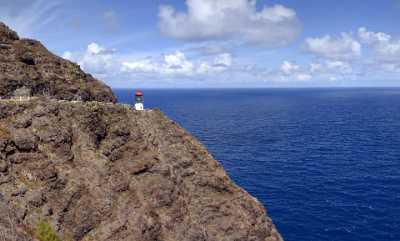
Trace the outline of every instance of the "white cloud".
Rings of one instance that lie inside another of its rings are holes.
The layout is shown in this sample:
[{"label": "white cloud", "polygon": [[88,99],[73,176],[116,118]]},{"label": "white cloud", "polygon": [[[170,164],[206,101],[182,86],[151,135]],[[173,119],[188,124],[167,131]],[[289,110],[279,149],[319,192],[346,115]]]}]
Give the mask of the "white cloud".
[{"label": "white cloud", "polygon": [[163,75],[170,75],[168,76],[176,75],[180,75],[189,76],[193,75],[194,71],[194,67],[193,63],[186,58],[185,54],[177,50],[174,54],[168,54],[163,56],[162,60],[158,61],[151,58],[134,60],[131,60],[123,62],[121,67],[121,71],[126,72],[133,73],[137,72],[142,73],[154,74]]},{"label": "white cloud", "polygon": [[329,35],[319,38],[306,38],[304,48],[308,52],[309,52],[317,56],[326,58],[331,59],[352,59],[361,56],[361,44],[350,35],[346,33],[342,33],[340,37],[336,38],[332,37]]},{"label": "white cloud", "polygon": [[[389,34],[369,31],[364,28],[360,28],[356,37],[350,34],[343,34],[336,38],[327,36],[309,41],[309,51],[315,55],[297,62],[292,60],[298,60],[297,55],[292,59],[284,61],[274,67],[269,60],[273,58],[279,58],[279,52],[270,51],[272,55],[237,52],[233,55],[225,48],[220,47],[213,42],[207,44],[218,46],[205,54],[199,43],[186,45],[180,50],[168,50],[165,54],[157,53],[140,53],[122,54],[94,42],[88,45],[87,49],[81,53],[66,51],[63,56],[78,63],[87,71],[102,79],[120,79],[119,86],[123,86],[124,81],[137,80],[145,82],[157,80],[156,84],[176,84],[182,86],[196,86],[200,85],[207,86],[243,86],[251,83],[258,87],[267,81],[266,85],[282,85],[344,84],[348,81],[355,83],[362,79],[373,80],[377,79],[390,80],[398,79],[400,72],[400,65],[399,40]],[[363,48],[363,55],[361,59],[361,43]]]},{"label": "white cloud", "polygon": [[186,0],[187,12],[178,12],[171,6],[161,6],[159,13],[159,23],[160,31],[167,36],[184,40],[201,40],[232,39],[242,41],[249,44],[259,45],[271,47],[285,45],[294,40],[298,35],[301,29],[298,19],[294,10],[281,5],[276,5],[269,7],[265,6],[261,11],[257,11],[256,6],[256,0],[232,0],[228,1],[224,0]]},{"label": "white cloud", "polygon": [[352,65],[350,62],[335,60],[326,60],[322,62],[314,62],[309,64],[308,71],[311,74],[317,79],[328,79],[333,80],[342,79],[347,77],[348,78],[355,73]]},{"label": "white cloud", "polygon": [[353,68],[352,67],[349,63],[341,61],[326,61],[326,65],[329,70],[333,73],[342,74],[350,74],[353,72]]},{"label": "white cloud", "polygon": [[304,48],[308,52],[313,54],[318,57],[316,62],[310,64],[309,68],[309,72],[313,74],[313,78],[337,80],[353,80],[361,77],[364,79],[398,79],[398,73],[400,73],[400,39],[394,37],[387,33],[381,32],[373,32],[364,27],[358,29],[356,36],[348,33],[343,33],[338,37],[332,37],[329,35],[319,38],[306,38]]},{"label": "white cloud", "polygon": [[310,63],[310,67],[309,68],[311,73],[313,73],[321,71],[321,69],[324,67],[319,63]]},{"label": "white cloud", "polygon": [[358,31],[359,37],[361,41],[371,47],[374,52],[375,56],[379,61],[384,62],[394,63],[392,62],[400,63],[400,40],[393,39],[391,35],[385,33],[368,31],[365,27],[361,27]]},{"label": "white cloud", "polygon": [[358,29],[358,33],[360,38],[363,43],[370,44],[375,44],[385,42],[389,42],[392,38],[391,36],[385,33],[381,32],[373,32],[369,31],[364,27],[362,27]]},{"label": "white cloud", "polygon": [[309,72],[303,68],[301,66],[289,61],[283,61],[282,65],[281,65],[276,77],[274,78],[283,81],[287,82],[296,81],[308,81],[312,79],[313,78],[312,73]]},{"label": "white cloud", "polygon": [[69,51],[65,51],[67,52],[64,52],[62,57],[65,59],[72,61],[74,61],[73,53]]},{"label": "white cloud", "polygon": [[229,68],[230,68],[233,63],[233,59],[231,54],[229,53],[224,53],[216,56],[212,62],[213,63],[207,62],[202,61],[198,67],[197,72],[197,73],[202,74],[214,74],[221,73],[225,71]]},{"label": "white cloud", "polygon": [[290,61],[283,61],[283,62],[277,71],[270,71],[269,77],[274,80],[282,82],[300,82],[321,81],[325,82],[329,80],[340,80],[348,78],[353,78],[354,71],[352,66],[349,62],[334,60],[327,60],[320,62],[313,62],[309,64],[301,65],[295,63]]},{"label": "white cloud", "polygon": [[165,62],[160,69],[160,73],[165,74],[177,74],[188,75],[192,75],[193,73],[194,66],[192,62],[188,60],[187,59],[184,53],[177,51],[177,52],[173,54],[169,54],[164,56],[164,62]]},{"label": "white cloud", "polygon": [[96,55],[100,53],[105,50],[104,48],[100,46],[96,43],[92,42],[94,43],[89,44],[87,50],[88,53],[94,55]]},{"label": "white cloud", "polygon": [[298,71],[300,68],[300,66],[288,61],[284,61],[282,64],[280,69],[284,74],[289,75],[293,74],[293,73]]},{"label": "white cloud", "polygon": [[304,73],[299,73],[301,74],[297,74],[296,77],[298,80],[303,81],[311,80],[312,79],[312,75]]},{"label": "white cloud", "polygon": [[148,58],[149,59],[138,60],[130,62],[123,62],[121,67],[121,71],[126,72],[138,72],[149,73],[153,73],[157,72],[158,68],[158,64],[157,66],[152,60]]},{"label": "white cloud", "polygon": [[214,73],[220,73],[224,71],[232,65],[232,56],[228,53],[221,54],[217,56],[212,60],[205,61],[195,60],[188,60],[186,56],[183,52],[177,51],[175,53],[171,54],[164,55],[161,60],[148,59],[136,60],[127,61],[122,63],[121,71],[128,72],[132,73],[137,72],[153,74],[160,76],[178,76],[197,77],[200,75]]},{"label": "white cloud", "polygon": [[115,70],[115,69],[118,64],[116,58],[114,54],[115,50],[107,49],[94,42],[89,45],[84,53],[74,53],[70,51],[64,52],[63,57],[64,58],[78,63],[84,70],[96,75],[104,75],[109,73]]},{"label": "white cloud", "polygon": [[140,57],[132,55],[127,55],[119,54],[114,50],[108,49],[94,42],[89,44],[84,52],[74,52],[68,51],[64,52],[63,57],[64,58],[77,63],[86,71],[93,74],[97,77],[102,78],[106,78],[125,77],[134,78],[138,76],[149,79],[154,78],[159,79],[182,78],[188,78],[193,79],[205,77],[206,75],[213,74],[213,77],[217,77],[216,74],[221,74],[230,68],[233,63],[233,56],[229,53],[224,53],[214,56],[210,56],[198,58],[188,58],[184,52],[180,51],[176,51],[172,53],[147,57]]},{"label": "white cloud", "polygon": [[216,57],[214,61],[214,66],[221,67],[227,67],[231,66],[233,61],[232,56],[230,53],[224,53],[217,56]]}]

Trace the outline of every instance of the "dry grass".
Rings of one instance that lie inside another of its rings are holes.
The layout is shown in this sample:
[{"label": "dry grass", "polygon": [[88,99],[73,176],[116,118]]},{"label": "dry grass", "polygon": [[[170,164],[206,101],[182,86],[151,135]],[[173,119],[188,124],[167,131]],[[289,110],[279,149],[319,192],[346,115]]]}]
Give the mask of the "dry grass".
[{"label": "dry grass", "polygon": [[10,139],[11,137],[11,133],[5,126],[1,125],[0,126],[0,139]]}]

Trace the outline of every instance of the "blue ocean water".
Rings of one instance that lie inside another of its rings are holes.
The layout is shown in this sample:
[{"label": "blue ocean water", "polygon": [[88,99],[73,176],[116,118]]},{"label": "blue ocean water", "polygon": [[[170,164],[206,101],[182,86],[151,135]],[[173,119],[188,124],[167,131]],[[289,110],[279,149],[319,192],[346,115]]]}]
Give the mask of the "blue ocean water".
[{"label": "blue ocean water", "polygon": [[[264,203],[271,217],[286,241],[356,240],[371,241],[400,241],[400,89],[383,89],[297,89],[175,90],[144,90],[146,108],[158,108],[196,136],[223,165],[234,181]],[[132,90],[115,90],[120,102],[132,103]]]}]

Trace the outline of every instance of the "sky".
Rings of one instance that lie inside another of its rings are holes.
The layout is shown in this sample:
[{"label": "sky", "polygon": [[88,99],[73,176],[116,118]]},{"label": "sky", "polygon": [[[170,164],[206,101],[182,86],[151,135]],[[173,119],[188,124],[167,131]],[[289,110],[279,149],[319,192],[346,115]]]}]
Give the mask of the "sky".
[{"label": "sky", "polygon": [[86,71],[115,88],[223,88],[278,87],[341,87],[364,86],[400,86],[400,0],[280,0],[153,0],[149,1],[129,0],[0,0],[0,19],[19,33],[21,37],[38,39],[51,51],[78,64]]}]

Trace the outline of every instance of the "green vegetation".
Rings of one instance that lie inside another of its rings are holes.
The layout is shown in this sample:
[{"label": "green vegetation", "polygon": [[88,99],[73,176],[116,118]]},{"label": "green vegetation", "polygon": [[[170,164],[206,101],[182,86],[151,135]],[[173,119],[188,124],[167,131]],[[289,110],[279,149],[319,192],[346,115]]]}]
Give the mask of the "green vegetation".
[{"label": "green vegetation", "polygon": [[38,226],[37,226],[35,234],[36,234],[36,238],[41,241],[62,241],[60,237],[58,235],[53,229],[51,225],[47,222],[46,221],[42,221],[40,222],[39,222]]}]

